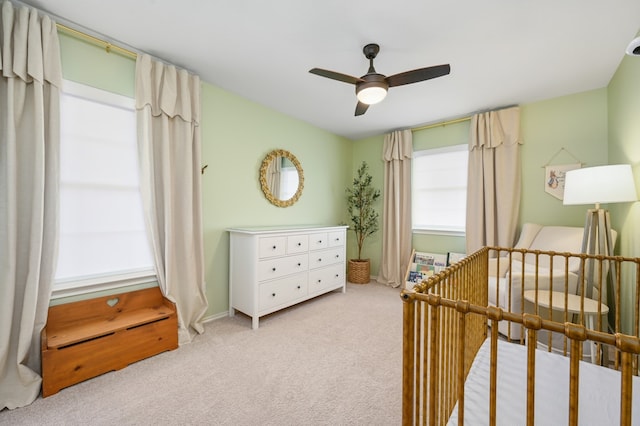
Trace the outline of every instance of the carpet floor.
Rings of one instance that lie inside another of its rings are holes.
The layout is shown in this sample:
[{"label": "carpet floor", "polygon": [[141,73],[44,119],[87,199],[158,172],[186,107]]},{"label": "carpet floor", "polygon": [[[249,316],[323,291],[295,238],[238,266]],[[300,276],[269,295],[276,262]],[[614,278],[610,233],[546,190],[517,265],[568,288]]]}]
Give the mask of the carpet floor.
[{"label": "carpet floor", "polygon": [[0,425],[397,425],[401,423],[402,325],[402,302],[396,289],[372,282],[367,285],[348,284],[346,293],[333,292],[261,318],[259,330],[251,330],[251,318],[241,314],[205,323],[205,333],[194,338],[192,343],[65,389],[47,398],[39,398],[29,406],[0,412]]}]

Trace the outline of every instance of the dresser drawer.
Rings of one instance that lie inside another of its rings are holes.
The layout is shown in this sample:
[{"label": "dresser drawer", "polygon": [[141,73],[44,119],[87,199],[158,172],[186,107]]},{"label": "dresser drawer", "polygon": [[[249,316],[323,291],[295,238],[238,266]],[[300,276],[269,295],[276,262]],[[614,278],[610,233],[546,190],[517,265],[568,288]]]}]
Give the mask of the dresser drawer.
[{"label": "dresser drawer", "polygon": [[259,281],[269,280],[308,270],[308,254],[303,254],[301,255],[289,256],[285,257],[262,260],[258,262],[257,277]]},{"label": "dresser drawer", "polygon": [[340,263],[325,268],[309,271],[309,287],[308,289],[310,295],[332,287],[336,288],[344,284],[345,274],[345,267],[344,263]]},{"label": "dresser drawer", "polygon": [[345,246],[345,232],[330,232],[328,235],[328,243],[329,247]]},{"label": "dresser drawer", "polygon": [[309,235],[309,250],[314,250],[323,249],[328,247],[328,233],[314,233]]},{"label": "dresser drawer", "polygon": [[287,303],[307,296],[308,292],[308,281],[306,272],[274,281],[265,282],[260,285],[259,296],[259,311],[265,311]]},{"label": "dresser drawer", "polygon": [[265,258],[269,257],[280,256],[286,254],[286,242],[287,240],[285,236],[277,236],[275,237],[263,237],[259,238],[259,250],[258,254],[259,258]]},{"label": "dresser drawer", "polygon": [[331,265],[340,262],[344,261],[344,248],[338,248],[336,249],[331,249],[315,252],[309,253],[309,268],[312,269]]},{"label": "dresser drawer", "polygon": [[287,253],[289,254],[304,253],[308,251],[309,245],[309,235],[294,235],[287,237]]}]

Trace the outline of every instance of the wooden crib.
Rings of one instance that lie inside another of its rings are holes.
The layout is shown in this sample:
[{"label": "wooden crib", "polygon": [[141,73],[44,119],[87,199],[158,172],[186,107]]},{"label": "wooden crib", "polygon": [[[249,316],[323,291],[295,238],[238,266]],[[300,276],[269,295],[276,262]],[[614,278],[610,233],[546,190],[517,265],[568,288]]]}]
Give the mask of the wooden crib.
[{"label": "wooden crib", "polygon": [[[638,377],[639,340],[640,259],[487,247],[480,250],[409,290],[404,290],[401,295],[404,302],[403,335],[403,424],[512,424],[597,424],[603,417],[606,424],[640,424],[640,381]],[[511,289],[511,278],[505,278],[507,298],[519,291],[520,309],[508,309],[489,305],[489,282],[509,265],[513,265],[512,259],[528,259],[526,274],[524,262],[517,264],[528,277],[527,285]],[[597,296],[598,309],[589,317],[585,308],[591,301],[585,297],[592,278],[599,289],[609,280],[615,295],[611,314],[615,317],[608,321],[602,293]],[[521,327],[520,339],[515,341],[497,333],[499,321],[510,321],[512,326]],[[562,272],[574,257],[581,262],[577,289]],[[634,294],[632,303],[620,303],[628,294]],[[552,267],[543,271],[539,265],[550,260]],[[620,323],[623,315],[627,319],[626,328]],[[571,298],[578,304],[569,308]],[[559,304],[560,309],[545,309]],[[590,348],[590,357],[582,356]],[[628,285],[632,290],[621,292]]]}]

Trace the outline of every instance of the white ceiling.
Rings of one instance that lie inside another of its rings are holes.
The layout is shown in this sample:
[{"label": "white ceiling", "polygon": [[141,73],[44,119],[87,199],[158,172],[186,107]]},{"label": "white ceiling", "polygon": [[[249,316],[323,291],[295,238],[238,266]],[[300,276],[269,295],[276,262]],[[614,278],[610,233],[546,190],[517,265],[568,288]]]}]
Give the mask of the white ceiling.
[{"label": "white ceiling", "polygon": [[[640,29],[640,0],[483,0],[384,0],[135,0],[26,0],[29,4],[60,18],[59,22],[100,33],[107,40],[145,52],[199,74],[202,80],[333,133],[355,139],[468,115],[474,112],[516,104],[523,104],[607,86],[624,55],[624,50]],[[368,62],[362,53],[363,45],[373,42],[380,44],[381,50],[375,61],[376,71],[387,76],[412,69],[447,63],[451,64],[451,74],[445,77],[391,89],[384,102],[370,107],[365,116],[353,117],[356,102],[354,86],[309,74],[308,69],[318,67],[356,76],[366,74]]]}]

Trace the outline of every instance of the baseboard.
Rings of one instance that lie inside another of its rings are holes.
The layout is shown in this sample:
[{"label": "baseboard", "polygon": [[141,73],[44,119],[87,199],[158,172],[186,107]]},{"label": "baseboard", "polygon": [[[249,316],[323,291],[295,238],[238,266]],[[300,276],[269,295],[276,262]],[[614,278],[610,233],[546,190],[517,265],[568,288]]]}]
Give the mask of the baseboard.
[{"label": "baseboard", "polygon": [[205,323],[221,319],[229,316],[229,312],[228,311],[224,311],[224,312],[219,313],[208,316],[203,318],[202,322]]}]

